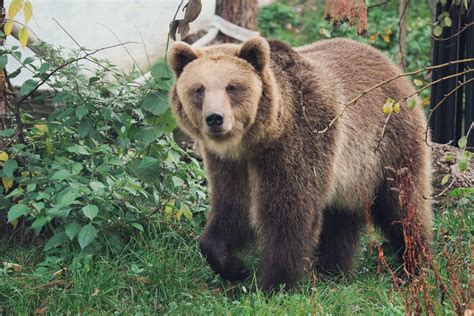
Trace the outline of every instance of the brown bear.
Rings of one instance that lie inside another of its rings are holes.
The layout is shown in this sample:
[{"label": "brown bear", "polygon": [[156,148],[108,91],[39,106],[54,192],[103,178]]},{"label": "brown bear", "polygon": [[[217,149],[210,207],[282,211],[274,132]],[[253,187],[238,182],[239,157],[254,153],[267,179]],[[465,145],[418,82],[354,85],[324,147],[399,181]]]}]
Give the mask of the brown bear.
[{"label": "brown bear", "polygon": [[[197,50],[182,42],[175,43],[169,50],[169,60],[177,79],[170,96],[173,110],[179,125],[200,145],[211,190],[211,208],[200,244],[201,250],[211,267],[225,279],[238,280],[246,277],[249,273],[235,253],[256,238],[261,254],[258,285],[265,291],[276,290],[280,285],[293,286],[311,261],[323,273],[350,273],[361,230],[365,223],[365,210],[372,201],[371,215],[396,250],[404,251],[402,214],[386,168],[410,167],[416,208],[416,219],[421,228],[423,242],[429,244],[431,237],[431,209],[430,152],[425,140],[426,121],[422,108],[409,110],[403,102],[401,113],[392,113],[382,139],[381,132],[386,116],[381,109],[387,98],[401,100],[415,91],[409,81],[402,77],[369,92],[363,91],[401,73],[382,53],[366,45],[344,39],[326,40],[295,49],[282,42],[253,38],[241,44],[223,44]],[[349,101],[362,94],[356,105],[351,106],[325,131],[328,125],[345,107]]]}]

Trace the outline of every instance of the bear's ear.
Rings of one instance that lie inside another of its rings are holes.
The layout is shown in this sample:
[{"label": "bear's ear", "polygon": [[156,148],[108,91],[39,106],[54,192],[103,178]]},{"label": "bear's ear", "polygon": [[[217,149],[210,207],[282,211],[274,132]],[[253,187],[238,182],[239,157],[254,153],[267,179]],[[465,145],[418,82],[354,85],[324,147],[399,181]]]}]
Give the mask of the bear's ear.
[{"label": "bear's ear", "polygon": [[241,58],[245,60],[251,64],[255,68],[257,72],[261,72],[269,63],[270,59],[270,48],[268,42],[264,38],[260,37],[255,37],[243,43],[238,55]]},{"label": "bear's ear", "polygon": [[168,56],[169,62],[175,73],[178,78],[187,64],[198,58],[197,54],[189,44],[182,42],[175,42],[170,48],[168,52]]}]

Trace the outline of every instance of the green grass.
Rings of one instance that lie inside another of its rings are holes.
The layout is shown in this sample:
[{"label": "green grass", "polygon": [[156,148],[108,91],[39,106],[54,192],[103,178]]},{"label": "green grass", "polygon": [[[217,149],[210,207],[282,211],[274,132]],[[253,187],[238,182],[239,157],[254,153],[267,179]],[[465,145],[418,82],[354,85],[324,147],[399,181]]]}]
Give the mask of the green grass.
[{"label": "green grass", "polygon": [[[109,251],[91,260],[90,255],[75,259],[68,265],[66,270],[53,276],[62,264],[47,266],[40,276],[35,274],[36,265],[40,259],[41,247],[15,248],[1,248],[0,263],[16,263],[22,267],[22,272],[15,272],[10,269],[0,269],[0,314],[28,314],[42,308],[49,314],[108,314],[115,313],[121,315],[137,314],[210,315],[285,315],[295,315],[312,314],[315,310],[320,314],[347,315],[355,314],[372,315],[398,315],[404,312],[403,297],[394,288],[388,272],[376,273],[377,257],[376,250],[372,255],[366,250],[367,242],[364,238],[359,256],[357,273],[353,280],[328,281],[320,280],[311,282],[312,277],[304,276],[297,288],[288,293],[279,293],[269,298],[254,290],[255,276],[245,282],[232,284],[224,281],[212,272],[198,251],[197,240],[200,229],[189,223],[180,223],[168,220],[158,223],[153,223],[146,232],[134,237],[118,252]],[[469,209],[465,208],[461,211],[452,209],[436,216],[436,237],[445,236],[437,244],[438,253],[437,260],[443,266],[441,250],[445,245],[456,262],[456,269],[469,261],[470,230],[472,220]],[[442,303],[439,291],[434,286],[431,292],[434,310],[441,314],[452,311],[449,299]],[[256,264],[254,252],[249,252],[249,264],[255,268]],[[439,270],[448,283],[447,272],[444,267]],[[464,237],[459,244],[456,240],[458,235]],[[461,275],[463,282],[467,282],[466,275]]]}]

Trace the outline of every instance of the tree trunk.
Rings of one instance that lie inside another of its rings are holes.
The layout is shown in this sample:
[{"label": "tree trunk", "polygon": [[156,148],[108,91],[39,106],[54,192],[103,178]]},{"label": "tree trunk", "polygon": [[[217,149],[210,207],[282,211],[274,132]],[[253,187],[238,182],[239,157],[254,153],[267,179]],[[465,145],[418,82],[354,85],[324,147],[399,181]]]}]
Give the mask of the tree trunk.
[{"label": "tree trunk", "polygon": [[[237,25],[250,30],[257,30],[258,6],[258,0],[221,0],[219,6],[216,13],[226,20]],[[220,41],[227,42],[237,42],[237,41],[222,34],[220,35]]]},{"label": "tree trunk", "polygon": [[404,68],[404,64],[406,53],[406,45],[407,23],[407,12],[408,8],[409,0],[400,0],[399,15],[399,51],[400,65],[402,69]]}]

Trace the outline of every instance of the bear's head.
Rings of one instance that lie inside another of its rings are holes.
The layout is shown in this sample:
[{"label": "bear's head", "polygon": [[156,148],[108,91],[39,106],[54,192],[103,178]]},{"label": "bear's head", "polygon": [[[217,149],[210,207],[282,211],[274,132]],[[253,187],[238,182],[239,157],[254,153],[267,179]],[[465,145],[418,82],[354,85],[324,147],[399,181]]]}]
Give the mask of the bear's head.
[{"label": "bear's head", "polygon": [[207,148],[223,156],[238,156],[241,150],[243,141],[255,122],[260,103],[263,95],[267,95],[264,90],[268,84],[270,57],[270,48],[268,42],[262,38],[253,38],[241,45],[231,44],[223,44],[201,49],[194,49],[186,43],[178,42],[172,45],[169,52],[169,60],[177,78],[176,83],[171,94],[172,108],[180,126],[189,134]]}]

